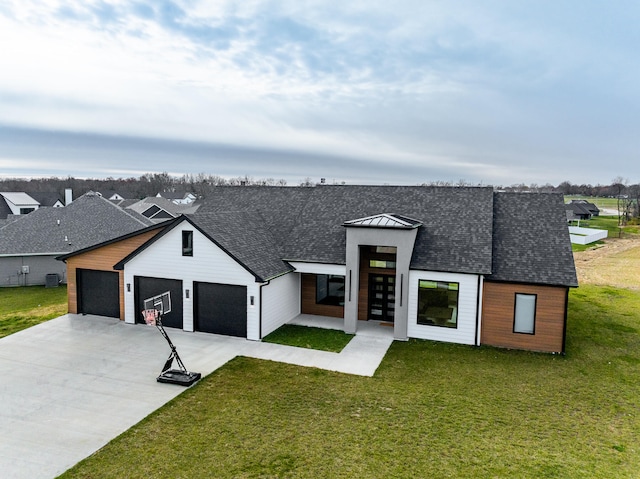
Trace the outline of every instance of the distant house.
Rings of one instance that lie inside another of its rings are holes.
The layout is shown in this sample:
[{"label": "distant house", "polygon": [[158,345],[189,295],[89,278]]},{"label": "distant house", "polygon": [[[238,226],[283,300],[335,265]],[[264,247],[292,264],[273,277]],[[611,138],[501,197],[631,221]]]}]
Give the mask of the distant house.
[{"label": "distant house", "polygon": [[174,218],[184,214],[188,215],[193,214],[197,211],[200,206],[200,202],[180,203],[176,203],[168,199],[161,197],[148,197],[142,200],[121,206],[134,211],[155,222],[159,222]]},{"label": "distant house", "polygon": [[599,216],[600,212],[599,208],[593,203],[589,202],[585,200],[571,200],[569,204],[577,204],[587,211],[588,211],[591,216]]},{"label": "distant house", "polygon": [[[190,331],[200,331],[259,340],[300,314],[341,318],[344,332],[356,333],[363,321],[375,322],[399,340],[415,338],[473,345],[484,345],[552,352],[564,352],[569,287],[578,286],[561,194],[496,193],[489,188],[325,186],[314,188],[284,187],[216,188],[194,216],[182,216],[60,257],[68,267],[69,312],[115,316],[129,323],[142,322],[141,311],[157,296],[169,291],[172,304],[164,324]],[[522,215],[522,211],[537,211],[534,217]]]},{"label": "distant house", "polygon": [[27,215],[16,217],[11,221],[0,224],[0,286],[45,285],[47,280],[47,275],[55,275],[60,282],[66,282],[66,268],[64,264],[54,259],[58,256],[150,226],[150,221],[132,211],[128,212],[92,193],[87,193],[63,208],[45,207],[39,208]]},{"label": "distant house", "polygon": [[571,221],[586,220],[591,219],[592,213],[587,206],[582,203],[571,202],[564,205],[565,209],[567,221]]},{"label": "distant house", "polygon": [[190,192],[180,191],[164,191],[159,193],[155,196],[159,197],[164,198],[176,204],[181,204],[185,205],[193,203],[197,198],[194,194]]},{"label": "distant house", "polygon": [[41,207],[52,207],[57,208],[66,206],[63,200],[58,193],[52,192],[31,192],[29,195],[33,198],[39,203]]},{"label": "distant house", "polygon": [[3,215],[2,218],[6,219],[8,215],[24,215],[32,212],[36,210],[40,207],[40,203],[38,201],[28,194],[23,192],[0,192],[1,202],[0,211]]}]

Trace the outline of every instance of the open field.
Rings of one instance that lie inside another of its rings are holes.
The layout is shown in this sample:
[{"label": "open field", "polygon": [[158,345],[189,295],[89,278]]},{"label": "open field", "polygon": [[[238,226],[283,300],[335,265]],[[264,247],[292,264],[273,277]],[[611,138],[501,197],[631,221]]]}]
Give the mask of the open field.
[{"label": "open field", "polygon": [[635,235],[629,235],[623,239],[611,238],[596,246],[579,252],[573,252],[580,285],[591,284],[591,285],[608,286],[640,290],[640,237]]},{"label": "open field", "polygon": [[[577,264],[583,285],[570,293],[566,357],[424,341],[395,342],[373,379],[239,357],[215,372],[66,473],[64,478],[139,477],[215,477],[219,478],[300,477],[559,478],[637,478],[640,467],[640,414],[637,406],[640,395],[640,297],[633,272],[636,266],[618,266],[638,254],[640,243],[620,241],[600,249]],[[618,271],[617,287],[601,286],[592,269]]]}]

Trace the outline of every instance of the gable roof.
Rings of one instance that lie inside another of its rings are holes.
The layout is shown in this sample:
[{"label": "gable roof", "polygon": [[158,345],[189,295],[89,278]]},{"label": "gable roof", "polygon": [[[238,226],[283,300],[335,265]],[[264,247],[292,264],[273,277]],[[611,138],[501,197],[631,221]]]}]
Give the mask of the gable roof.
[{"label": "gable roof", "polygon": [[418,269],[489,274],[491,269],[492,191],[491,187],[455,188],[391,186],[357,186],[328,185],[317,187],[215,187],[207,197],[199,212],[244,210],[256,213],[279,245],[285,260],[340,264],[345,264],[346,236],[343,224],[349,220],[377,215],[385,211],[394,211],[397,216],[422,223],[417,236],[411,267]]},{"label": "gable roof", "polygon": [[64,202],[58,193],[54,192],[31,192],[30,195],[32,198],[39,202],[41,206],[46,206],[50,207],[54,205],[59,202],[64,207]]},{"label": "gable roof", "polygon": [[[578,285],[564,209],[562,195],[554,193],[513,193],[499,192],[494,194],[494,227],[493,272],[489,279],[501,281],[570,286]],[[536,215],[522,215],[521,211],[536,211]]]},{"label": "gable roof", "polygon": [[[190,217],[185,216],[162,223],[167,229],[150,240],[115,266],[119,268],[183,221],[188,221],[260,281],[265,281],[294,270],[289,262],[294,261],[345,264],[346,244],[346,225],[350,223],[374,225],[378,220],[384,219],[418,229],[410,268],[421,270],[481,274],[490,280],[553,285],[578,286],[561,194],[494,193],[492,188],[356,186],[323,186],[314,188],[302,187],[216,187],[199,211]],[[400,213],[384,216],[379,211],[396,211]],[[536,215],[523,215],[521,211],[536,211]]]},{"label": "gable roof", "polygon": [[26,193],[22,192],[0,192],[0,194],[6,201],[18,206],[36,207],[40,205],[40,203],[32,197]]},{"label": "gable roof", "polygon": [[177,204],[163,197],[147,197],[143,199],[127,205],[126,208],[137,212],[148,218],[164,221],[169,218],[173,218],[178,217],[183,214],[193,214],[198,210],[200,203],[194,202],[187,204]]},{"label": "gable roof", "polygon": [[42,207],[7,224],[0,228],[0,255],[18,255],[59,254],[73,251],[130,233],[150,225],[149,221],[142,216],[125,211],[103,198],[92,193],[87,193],[64,208]]},{"label": "gable roof", "polygon": [[[265,282],[295,269],[279,257],[277,246],[270,235],[250,213],[241,211],[229,213],[209,213],[201,215],[194,219],[183,216],[156,226],[166,229],[152,238],[143,245],[114,265],[115,270],[123,269],[129,261],[150,247],[173,229],[185,221],[209,239],[256,278],[257,282]],[[65,259],[73,254],[59,258]]]}]

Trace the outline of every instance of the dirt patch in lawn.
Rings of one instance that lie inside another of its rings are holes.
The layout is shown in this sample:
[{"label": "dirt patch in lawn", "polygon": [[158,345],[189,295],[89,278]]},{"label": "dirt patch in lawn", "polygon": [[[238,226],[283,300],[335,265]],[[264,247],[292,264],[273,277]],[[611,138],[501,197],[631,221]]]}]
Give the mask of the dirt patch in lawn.
[{"label": "dirt patch in lawn", "polygon": [[607,239],[604,244],[585,251],[574,253],[575,262],[579,283],[584,284],[605,285],[640,290],[640,238],[621,238],[623,239],[613,238]]}]

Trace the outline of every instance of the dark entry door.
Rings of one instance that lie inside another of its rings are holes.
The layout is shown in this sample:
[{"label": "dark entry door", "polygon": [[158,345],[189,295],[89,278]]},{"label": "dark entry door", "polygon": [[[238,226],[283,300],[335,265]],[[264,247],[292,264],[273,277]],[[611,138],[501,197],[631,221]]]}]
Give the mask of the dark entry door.
[{"label": "dark entry door", "polygon": [[166,292],[170,292],[171,307],[171,311],[163,316],[162,321],[164,326],[183,329],[183,316],[182,281],[173,279],[158,278],[135,276],[134,281],[136,312],[136,323],[144,323],[143,317],[141,312],[145,309],[144,300],[150,298],[160,295]]},{"label": "dark entry door", "polygon": [[368,319],[393,322],[395,313],[395,275],[390,275],[369,274],[369,296]]},{"label": "dark entry door", "polygon": [[119,286],[119,273],[111,271],[103,271],[84,269],[76,269],[76,283],[78,298],[78,313],[120,318]]},{"label": "dark entry door", "polygon": [[197,282],[193,284],[195,289],[194,308],[195,329],[199,331],[218,334],[242,337],[247,338],[247,286]]}]

